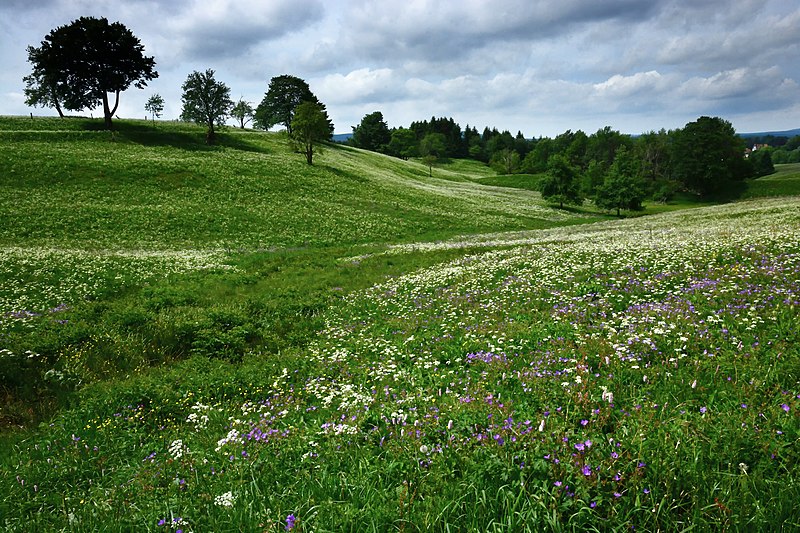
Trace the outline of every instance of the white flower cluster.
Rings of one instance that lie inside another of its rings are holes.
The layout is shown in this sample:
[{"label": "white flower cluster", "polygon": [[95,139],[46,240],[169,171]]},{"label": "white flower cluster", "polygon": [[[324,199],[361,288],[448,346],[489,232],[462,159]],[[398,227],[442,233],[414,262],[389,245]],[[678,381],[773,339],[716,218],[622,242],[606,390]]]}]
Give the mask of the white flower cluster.
[{"label": "white flower cluster", "polygon": [[234,505],[235,499],[231,491],[229,491],[215,497],[214,501],[215,505],[222,507],[230,508]]},{"label": "white flower cluster", "polygon": [[189,453],[188,449],[184,444],[181,439],[175,439],[170,445],[168,449],[169,453],[173,459],[180,459],[184,454]]},{"label": "white flower cluster", "polygon": [[218,453],[223,447],[229,443],[234,442],[240,442],[240,434],[237,429],[233,428],[228,433],[224,438],[218,440],[216,449],[214,450]]},{"label": "white flower cluster", "polygon": [[197,430],[204,429],[208,426],[209,418],[206,413],[211,410],[210,406],[199,403],[191,407],[192,412],[188,415],[186,422],[192,424]]}]

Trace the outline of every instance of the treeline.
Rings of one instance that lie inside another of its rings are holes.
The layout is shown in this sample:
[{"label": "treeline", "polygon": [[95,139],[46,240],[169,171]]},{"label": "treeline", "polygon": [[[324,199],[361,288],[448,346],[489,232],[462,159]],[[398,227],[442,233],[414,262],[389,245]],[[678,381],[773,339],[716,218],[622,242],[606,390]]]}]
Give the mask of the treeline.
[{"label": "treeline", "polygon": [[800,163],[800,135],[789,138],[780,136],[769,135],[762,137],[752,137],[747,139],[748,145],[751,151],[749,154],[750,159],[754,158],[759,159],[769,157],[773,164]]},{"label": "treeline", "polygon": [[[481,131],[468,125],[463,129],[451,118],[437,118],[413,123],[408,127],[389,128],[379,111],[365,116],[354,129],[348,144],[398,157],[466,158],[482,161],[503,174],[542,174],[541,187],[558,203],[580,203],[584,198],[603,203],[603,188],[621,187],[620,176],[625,175],[630,188],[639,191],[631,201],[616,201],[609,209],[636,209],[646,197],[666,202],[678,191],[688,191],[701,197],[736,196],[737,184],[748,178],[768,174],[774,171],[771,150],[756,150],[748,155],[744,140],[738,136],[730,123],[718,117],[702,117],[680,129],[655,131],[634,137],[606,127],[591,134],[569,130],[553,138],[545,137],[528,139],[520,132],[513,136],[509,131],[485,128]],[[544,189],[549,182],[552,188],[553,176],[560,176],[561,183],[554,193]]]}]

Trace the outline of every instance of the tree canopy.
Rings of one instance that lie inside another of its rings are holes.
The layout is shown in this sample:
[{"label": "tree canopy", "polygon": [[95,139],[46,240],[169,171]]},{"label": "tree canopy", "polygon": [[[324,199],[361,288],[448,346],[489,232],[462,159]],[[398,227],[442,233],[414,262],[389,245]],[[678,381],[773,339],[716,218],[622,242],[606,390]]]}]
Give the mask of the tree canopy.
[{"label": "tree canopy", "polygon": [[372,151],[385,152],[391,140],[391,134],[381,112],[376,110],[375,112],[365,115],[358,126],[353,127],[353,134],[351,138],[351,145]]},{"label": "tree canopy", "polygon": [[206,144],[213,144],[215,137],[214,126],[223,124],[233,106],[233,102],[230,98],[230,89],[223,83],[216,80],[212,69],[208,69],[202,73],[197,71],[191,72],[182,86],[183,93],[182,97],[183,107],[181,118],[188,121],[193,121],[207,126]]},{"label": "tree canopy", "polygon": [[674,175],[688,190],[693,191],[704,197],[726,192],[734,182],[741,181],[750,174],[744,158],[744,141],[737,136],[731,123],[718,117],[702,116],[697,121],[689,123],[675,134],[672,146],[672,164]]},{"label": "tree canopy", "polygon": [[544,178],[540,183],[542,196],[546,201],[556,203],[563,208],[564,204],[575,204],[579,205],[582,201],[579,185],[576,175],[576,171],[570,164],[566,156],[558,154],[551,157],[548,164],[548,168]]},{"label": "tree canopy", "polygon": [[151,114],[154,122],[155,118],[158,117],[160,118],[164,108],[165,103],[163,98],[158,94],[153,94],[147,101],[144,106],[145,110]]},{"label": "tree canopy", "polygon": [[278,124],[283,124],[291,135],[292,129],[292,123],[297,106],[303,102],[310,102],[321,104],[317,98],[311,91],[307,83],[300,78],[290,75],[274,76],[270,81],[268,90],[261,102],[256,109],[254,123],[258,128],[269,129]]},{"label": "tree canopy", "polygon": [[[144,48],[140,41],[129,29],[119,22],[109,23],[107,18],[82,17],[67,25],[59,27],[49,33],[39,47],[28,46],[28,60],[33,68],[32,73],[24,78],[26,85],[26,103],[33,105],[53,106],[62,114],[60,107],[77,111],[102,105],[106,128],[111,129],[113,116],[118,106],[120,93],[133,85],[138,88],[144,88],[150,80],[158,77],[153,57],[144,56]],[[113,93],[115,97],[113,108],[109,102],[108,93]]]},{"label": "tree canopy", "polygon": [[641,166],[634,154],[622,146],[617,150],[614,160],[605,176],[603,183],[597,189],[595,197],[595,204],[602,209],[615,210],[618,217],[622,209],[637,211],[643,209],[642,202],[645,197],[645,190],[641,174]]},{"label": "tree canopy", "polygon": [[290,136],[297,149],[305,155],[308,164],[312,166],[315,150],[319,153],[319,144],[324,141],[330,140],[332,133],[331,123],[324,106],[315,102],[307,101],[299,104],[295,110],[291,125],[292,127]]},{"label": "tree canopy", "polygon": [[241,98],[233,107],[231,111],[231,116],[239,122],[241,129],[244,129],[247,123],[253,119],[255,111],[250,103]]}]

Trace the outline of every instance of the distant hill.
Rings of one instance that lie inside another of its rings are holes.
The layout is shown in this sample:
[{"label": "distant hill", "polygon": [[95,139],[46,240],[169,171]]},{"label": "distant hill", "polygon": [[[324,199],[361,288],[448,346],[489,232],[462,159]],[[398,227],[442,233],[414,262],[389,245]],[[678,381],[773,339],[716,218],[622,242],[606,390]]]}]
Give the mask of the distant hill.
[{"label": "distant hill", "polygon": [[747,133],[739,133],[738,135],[743,138],[749,138],[770,136],[781,137],[785,137],[789,138],[800,135],[800,128],[796,128],[796,129],[780,131],[755,132]]},{"label": "distant hill", "polygon": [[335,142],[344,143],[348,141],[352,136],[352,133],[346,133],[342,134],[334,134],[332,140]]}]

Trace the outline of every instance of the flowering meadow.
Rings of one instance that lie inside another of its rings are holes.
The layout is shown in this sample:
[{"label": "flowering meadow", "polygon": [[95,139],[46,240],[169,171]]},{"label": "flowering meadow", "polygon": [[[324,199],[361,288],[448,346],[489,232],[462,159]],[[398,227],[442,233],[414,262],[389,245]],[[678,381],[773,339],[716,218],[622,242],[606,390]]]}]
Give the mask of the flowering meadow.
[{"label": "flowering meadow", "polygon": [[24,119],[0,119],[0,264],[0,528],[9,531],[141,531],[165,533],[256,531],[800,531],[800,197],[767,198],[619,220],[549,209],[535,192],[489,186],[459,165],[434,169],[348,148],[330,147],[311,169],[287,150],[281,135],[226,131],[215,149],[204,148],[201,128],[121,121],[116,137],[66,121],[44,119],[30,130]]},{"label": "flowering meadow", "polygon": [[[429,247],[463,246],[473,250],[454,260],[406,274],[348,294],[324,314],[324,328],[306,347],[275,355],[254,352],[240,364],[195,357],[163,370],[86,388],[76,406],[14,442],[2,476],[4,525],[11,530],[141,531],[418,530],[679,530],[694,527],[717,530],[796,530],[800,525],[796,504],[800,499],[800,368],[797,325],[800,312],[800,199],[755,201],[537,233],[442,241]],[[419,253],[420,245],[388,254]]]}]

